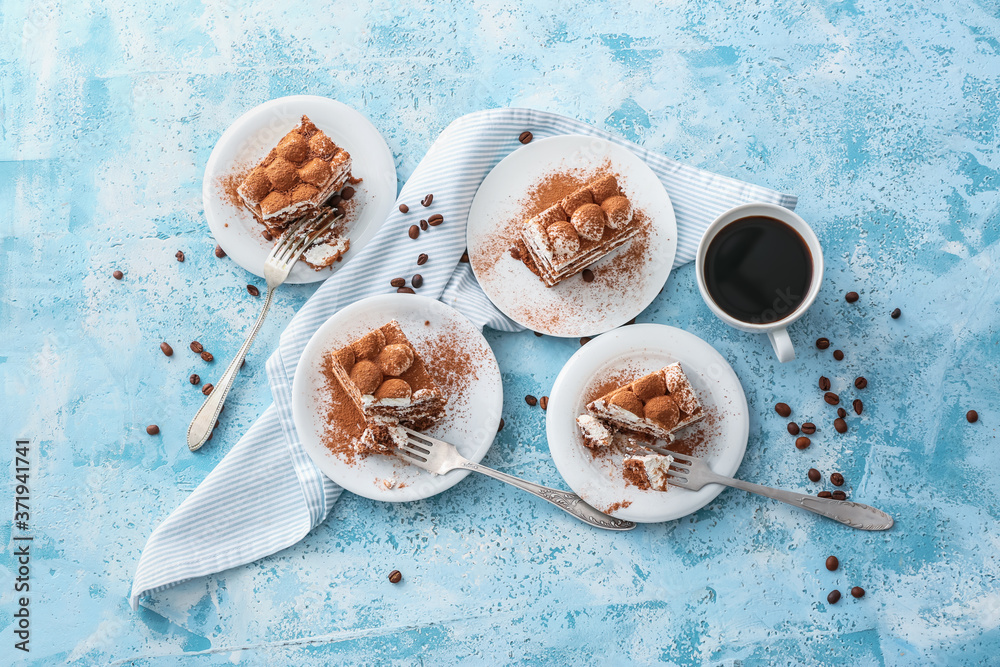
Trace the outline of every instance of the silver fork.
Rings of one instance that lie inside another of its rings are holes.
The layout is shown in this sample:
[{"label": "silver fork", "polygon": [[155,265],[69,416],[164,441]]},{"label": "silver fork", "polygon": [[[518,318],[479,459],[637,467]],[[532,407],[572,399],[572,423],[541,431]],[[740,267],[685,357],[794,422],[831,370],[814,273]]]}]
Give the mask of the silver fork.
[{"label": "silver fork", "polygon": [[[209,438],[242,363],[270,308],[275,290],[285,282],[294,264],[310,245],[342,217],[336,213],[336,209],[327,208],[312,216],[303,218],[293,223],[279,242],[275,244],[264,264],[264,274],[268,288],[262,310],[243,344],[194,417],[187,432],[187,443],[191,451],[197,451]],[[314,225],[314,230],[300,237],[299,233]]]},{"label": "silver fork", "polygon": [[588,504],[576,494],[543,486],[517,478],[470,461],[464,458],[452,444],[431,437],[404,427],[407,437],[407,443],[398,447],[397,451],[410,462],[436,475],[444,474],[455,469],[463,469],[475,471],[504,482],[540,497],[579,519],[593,526],[608,530],[623,531],[635,529],[636,523],[613,517],[601,512]]},{"label": "silver fork", "polygon": [[694,491],[700,490],[704,485],[714,483],[740,489],[790,504],[834,520],[851,527],[868,531],[887,530],[893,526],[894,520],[890,515],[878,509],[859,503],[829,499],[773,488],[720,475],[712,471],[706,462],[698,458],[680,454],[658,447],[651,447],[654,451],[674,458],[667,473],[667,480],[669,484]]}]

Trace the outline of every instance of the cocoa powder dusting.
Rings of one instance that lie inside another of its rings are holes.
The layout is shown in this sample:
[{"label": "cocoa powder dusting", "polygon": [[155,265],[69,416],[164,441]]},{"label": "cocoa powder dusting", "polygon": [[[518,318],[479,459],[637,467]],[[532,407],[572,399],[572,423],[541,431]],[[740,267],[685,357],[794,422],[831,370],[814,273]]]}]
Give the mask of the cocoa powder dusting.
[{"label": "cocoa powder dusting", "polygon": [[627,500],[623,501],[619,501],[612,504],[605,508],[604,513],[609,514],[621,509],[625,509],[631,506],[632,502]]},{"label": "cocoa powder dusting", "polygon": [[[480,360],[475,357],[476,351],[471,349],[466,340],[466,334],[458,329],[457,325],[450,325],[440,330],[439,335],[425,343],[421,351],[426,366],[449,402],[444,410],[454,418],[458,401],[454,399],[465,394],[474,380],[478,378],[477,369]],[[463,419],[469,415],[461,415]]]},{"label": "cocoa powder dusting", "polygon": [[326,428],[322,437],[322,443],[335,455],[348,464],[353,464],[358,456],[364,458],[367,454],[358,454],[356,443],[360,440],[366,426],[364,416],[348,395],[332,370],[333,354],[326,354],[322,367],[322,373],[325,379],[326,400],[324,405]]},{"label": "cocoa powder dusting", "polygon": [[226,202],[237,208],[244,208],[244,203],[238,192],[238,188],[252,169],[249,165],[239,168],[227,175],[219,177],[219,182]]}]

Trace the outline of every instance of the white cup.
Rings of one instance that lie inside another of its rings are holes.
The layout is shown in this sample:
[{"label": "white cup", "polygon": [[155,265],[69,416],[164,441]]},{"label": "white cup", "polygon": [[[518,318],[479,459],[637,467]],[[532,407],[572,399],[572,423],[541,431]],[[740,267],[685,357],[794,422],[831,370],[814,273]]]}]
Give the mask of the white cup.
[{"label": "white cup", "polygon": [[[795,359],[794,349],[786,328],[800,318],[816,299],[822,282],[824,267],[822,251],[816,235],[803,219],[790,210],[778,205],[762,203],[752,203],[735,207],[722,214],[707,228],[700,242],[696,257],[696,271],[698,287],[705,302],[715,315],[732,327],[748,332],[767,333],[779,361],[783,363]],[[812,278],[804,299],[791,312],[783,313],[782,308],[788,309],[787,300],[780,296],[776,297],[774,305],[775,314],[784,316],[768,323],[751,323],[734,318],[723,310],[714,300],[708,290],[704,276],[705,258],[709,246],[717,234],[731,222],[752,216],[762,216],[776,219],[787,224],[795,230],[805,242],[812,256]]]}]

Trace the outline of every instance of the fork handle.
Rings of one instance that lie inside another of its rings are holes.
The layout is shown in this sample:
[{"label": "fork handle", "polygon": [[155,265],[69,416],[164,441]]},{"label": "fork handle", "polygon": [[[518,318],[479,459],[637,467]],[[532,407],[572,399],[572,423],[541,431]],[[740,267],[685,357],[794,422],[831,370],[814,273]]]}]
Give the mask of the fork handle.
[{"label": "fork handle", "polygon": [[883,511],[864,504],[818,497],[765,486],[719,475],[713,474],[709,482],[714,482],[777,500],[829,518],[840,523],[857,529],[873,531],[886,530],[892,527],[894,523],[893,518]]},{"label": "fork handle", "polygon": [[262,310],[243,344],[228,366],[220,379],[195,415],[187,430],[187,441],[190,451],[196,451],[201,448],[211,435],[226,398],[234,383],[236,376],[255,337],[260,330],[271,305],[275,289],[269,286]]},{"label": "fork handle", "polygon": [[549,502],[586,523],[598,528],[616,531],[626,531],[637,527],[634,522],[617,518],[601,512],[587,503],[576,494],[535,484],[469,461],[464,461],[459,467],[478,472],[533,494]]}]

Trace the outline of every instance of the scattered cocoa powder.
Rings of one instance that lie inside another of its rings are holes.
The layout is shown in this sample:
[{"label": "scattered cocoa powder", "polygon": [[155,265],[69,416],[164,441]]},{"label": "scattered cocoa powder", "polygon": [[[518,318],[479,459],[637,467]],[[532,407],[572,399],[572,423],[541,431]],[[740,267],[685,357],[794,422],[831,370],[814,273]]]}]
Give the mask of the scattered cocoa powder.
[{"label": "scattered cocoa powder", "polygon": [[244,203],[238,192],[238,188],[253,168],[253,165],[247,165],[238,168],[232,172],[219,178],[219,184],[224,195],[225,201],[236,208],[244,208]]},{"label": "scattered cocoa powder", "polygon": [[605,508],[604,513],[611,514],[616,511],[630,507],[633,502],[625,500],[613,503]]}]

